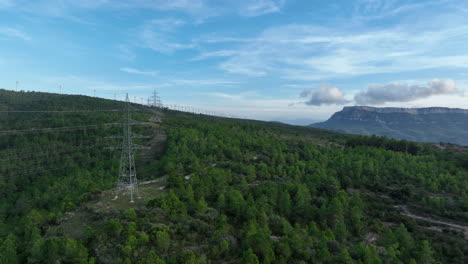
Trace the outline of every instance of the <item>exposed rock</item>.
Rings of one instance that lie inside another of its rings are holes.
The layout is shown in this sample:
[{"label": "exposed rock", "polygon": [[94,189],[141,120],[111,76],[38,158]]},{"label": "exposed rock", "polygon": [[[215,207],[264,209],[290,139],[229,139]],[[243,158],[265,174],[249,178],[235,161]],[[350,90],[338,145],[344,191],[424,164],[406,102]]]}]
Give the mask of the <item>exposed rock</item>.
[{"label": "exposed rock", "polygon": [[310,126],[328,129],[352,134],[375,135],[385,136],[393,138],[424,142],[446,142],[463,145],[468,145],[468,110],[455,108],[434,107],[426,108],[380,108],[364,106],[355,106],[351,107],[345,107],[340,111],[336,113],[327,121],[310,125]]}]

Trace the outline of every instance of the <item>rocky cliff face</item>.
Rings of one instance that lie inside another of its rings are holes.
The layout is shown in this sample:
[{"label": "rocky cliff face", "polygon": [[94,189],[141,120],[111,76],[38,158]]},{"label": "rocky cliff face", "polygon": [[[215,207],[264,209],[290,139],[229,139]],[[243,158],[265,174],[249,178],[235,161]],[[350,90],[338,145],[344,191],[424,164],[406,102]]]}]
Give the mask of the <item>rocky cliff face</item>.
[{"label": "rocky cliff face", "polygon": [[421,108],[395,108],[391,107],[381,108],[365,106],[352,106],[348,107],[344,107],[342,111],[336,113],[336,114],[341,113],[365,112],[372,112],[385,114],[398,113],[406,113],[416,115],[439,114],[468,114],[468,110],[456,108],[437,107]]},{"label": "rocky cliff face", "polygon": [[311,125],[312,126],[348,133],[371,135],[372,134],[386,136],[394,138],[428,142],[446,142],[465,145],[468,145],[468,110],[462,109],[437,107],[423,108],[380,108],[364,106],[355,106],[353,107],[344,107],[343,110],[336,113],[328,120],[324,122]]}]

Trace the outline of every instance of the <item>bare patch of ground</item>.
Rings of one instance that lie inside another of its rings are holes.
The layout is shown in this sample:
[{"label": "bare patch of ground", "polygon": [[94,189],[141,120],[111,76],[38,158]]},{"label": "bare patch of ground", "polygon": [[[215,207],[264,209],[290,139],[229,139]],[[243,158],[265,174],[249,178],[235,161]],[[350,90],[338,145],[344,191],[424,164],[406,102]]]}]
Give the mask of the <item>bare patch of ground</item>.
[{"label": "bare patch of ground", "polygon": [[468,225],[439,217],[435,218],[415,214],[415,213],[410,211],[406,205],[398,205],[394,207],[400,210],[401,214],[416,220],[418,220],[433,224],[433,225],[423,228],[429,229],[434,231],[443,232],[443,227],[460,232],[464,235],[464,239],[468,241]]},{"label": "bare patch of ground", "polygon": [[88,209],[97,213],[113,213],[118,212],[122,210],[127,210],[130,208],[135,208],[144,207],[149,200],[153,199],[161,194],[161,190],[160,187],[164,187],[166,184],[166,177],[151,181],[143,182],[139,184],[138,190],[138,194],[134,194],[134,200],[133,204],[130,200],[130,194],[127,192],[119,193],[116,200],[116,194],[115,189],[110,190],[102,192],[98,201],[93,202],[89,202],[84,206]]},{"label": "bare patch of ground", "polygon": [[144,208],[148,201],[155,198],[165,192],[166,181],[167,177],[162,177],[155,180],[140,183],[138,190],[140,198],[138,198],[136,194],[133,204],[130,200],[130,197],[128,193],[120,193],[117,199],[115,199],[115,189],[113,189],[101,192],[96,198],[82,205],[75,211],[66,213],[58,225],[49,226],[47,233],[47,236],[53,236],[62,233],[74,239],[83,239],[87,227],[95,227],[104,224],[107,219],[126,211],[131,208],[137,209]]}]

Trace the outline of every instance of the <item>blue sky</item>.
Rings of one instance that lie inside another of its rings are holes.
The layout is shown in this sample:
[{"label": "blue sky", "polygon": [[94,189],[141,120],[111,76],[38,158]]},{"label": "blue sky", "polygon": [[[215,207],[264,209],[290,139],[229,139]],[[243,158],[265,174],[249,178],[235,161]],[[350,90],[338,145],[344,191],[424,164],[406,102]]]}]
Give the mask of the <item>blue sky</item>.
[{"label": "blue sky", "polygon": [[326,1],[316,0],[86,0],[0,0],[0,88],[13,89],[18,79],[21,89],[28,90],[58,92],[61,84],[65,93],[93,95],[95,89],[98,97],[113,98],[115,93],[121,99],[127,91],[131,97],[146,98],[157,88],[164,103],[183,105],[258,119],[303,124],[324,120],[344,106],[357,105],[412,107],[441,106],[468,108],[468,101],[464,94],[468,89],[468,2],[447,0],[410,1],[386,0]]}]

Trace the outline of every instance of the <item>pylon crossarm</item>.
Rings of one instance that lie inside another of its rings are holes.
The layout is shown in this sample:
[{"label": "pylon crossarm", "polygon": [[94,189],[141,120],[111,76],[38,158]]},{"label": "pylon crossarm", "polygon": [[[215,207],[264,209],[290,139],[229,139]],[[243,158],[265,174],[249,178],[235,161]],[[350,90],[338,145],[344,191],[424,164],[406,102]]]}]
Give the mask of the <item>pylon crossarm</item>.
[{"label": "pylon crossarm", "polygon": [[131,138],[136,138],[143,139],[152,138],[149,136],[139,135],[137,134],[133,134],[132,133]]},{"label": "pylon crossarm", "polygon": [[116,136],[112,136],[104,137],[107,139],[120,139],[124,137],[120,135],[114,135]]},{"label": "pylon crossarm", "polygon": [[[131,134],[130,137],[133,138],[145,139],[146,138],[151,138],[150,136],[146,136],[135,134]],[[117,135],[115,136],[111,136],[105,137],[108,139],[121,139],[125,137],[122,135]]]},{"label": "pylon crossarm", "polygon": [[121,146],[111,146],[109,147],[105,147],[104,149],[112,150],[116,150],[124,148]]},{"label": "pylon crossarm", "polygon": [[149,122],[140,122],[134,121],[136,122],[122,123],[107,123],[103,125],[144,125],[153,124]]},{"label": "pylon crossarm", "polygon": [[133,143],[131,148],[134,149],[152,149],[149,147],[140,145],[134,144]]},{"label": "pylon crossarm", "polygon": [[148,122],[139,122],[136,121],[128,123],[130,125],[147,125],[152,123]]}]

